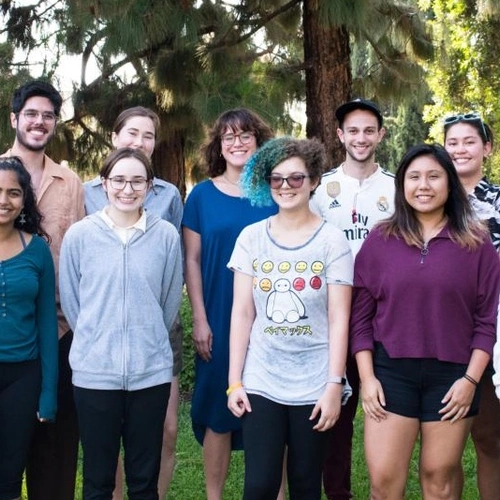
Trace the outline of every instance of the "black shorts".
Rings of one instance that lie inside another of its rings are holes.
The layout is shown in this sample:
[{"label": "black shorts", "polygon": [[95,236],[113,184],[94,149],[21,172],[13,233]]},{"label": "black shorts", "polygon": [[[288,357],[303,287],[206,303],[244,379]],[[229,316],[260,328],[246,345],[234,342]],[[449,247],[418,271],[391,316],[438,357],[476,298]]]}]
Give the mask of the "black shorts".
[{"label": "black shorts", "polygon": [[[468,365],[458,363],[446,362],[435,359],[409,358],[401,358],[391,359],[381,343],[376,343],[374,351],[374,369],[375,375],[382,385],[386,401],[385,409],[389,412],[411,418],[415,418],[423,422],[440,421],[442,417],[438,412],[445,406],[441,401],[455,381],[465,374]],[[467,417],[478,415],[480,392],[477,386]]]}]

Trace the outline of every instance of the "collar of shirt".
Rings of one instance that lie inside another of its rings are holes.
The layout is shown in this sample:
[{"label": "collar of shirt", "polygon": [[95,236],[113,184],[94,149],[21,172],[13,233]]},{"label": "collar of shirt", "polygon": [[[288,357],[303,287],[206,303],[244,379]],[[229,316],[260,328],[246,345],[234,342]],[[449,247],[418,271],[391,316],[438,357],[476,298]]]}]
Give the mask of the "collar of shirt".
[{"label": "collar of shirt", "polygon": [[125,245],[136,231],[146,232],[146,210],[142,210],[142,213],[139,219],[131,226],[124,228],[117,226],[113,220],[107,215],[106,208],[99,212],[99,215],[103,220],[119,237]]}]

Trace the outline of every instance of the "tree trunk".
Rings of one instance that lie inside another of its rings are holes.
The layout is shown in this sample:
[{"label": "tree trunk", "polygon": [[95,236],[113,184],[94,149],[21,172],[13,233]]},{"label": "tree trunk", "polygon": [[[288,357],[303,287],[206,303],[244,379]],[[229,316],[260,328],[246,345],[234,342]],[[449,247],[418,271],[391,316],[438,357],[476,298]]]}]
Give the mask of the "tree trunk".
[{"label": "tree trunk", "polygon": [[330,0],[303,0],[304,59],[306,71],[306,113],[307,117],[306,130],[307,137],[316,137],[323,141],[329,158],[332,162],[332,167],[338,165],[343,161],[345,154],[336,132],[338,125],[335,116],[335,109],[341,104],[351,98],[352,82],[350,59],[349,34],[344,25],[339,27],[323,24],[320,19],[319,12],[321,2]]},{"label": "tree trunk", "polygon": [[153,154],[152,162],[156,176],[177,186],[183,199],[186,193],[185,174],[184,141],[184,134],[180,131],[176,131],[171,133],[168,139],[161,140],[157,145]]}]

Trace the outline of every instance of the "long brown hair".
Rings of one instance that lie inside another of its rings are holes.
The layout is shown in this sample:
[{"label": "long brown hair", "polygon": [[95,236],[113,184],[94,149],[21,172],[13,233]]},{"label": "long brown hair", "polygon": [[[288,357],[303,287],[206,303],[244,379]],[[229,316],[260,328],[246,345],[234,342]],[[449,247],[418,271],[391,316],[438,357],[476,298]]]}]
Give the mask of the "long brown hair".
[{"label": "long brown hair", "polygon": [[395,181],[395,212],[388,220],[381,222],[378,226],[386,236],[402,237],[408,245],[420,247],[424,244],[421,227],[414,210],[405,198],[404,189],[405,174],[412,162],[417,158],[424,156],[431,157],[437,161],[447,174],[449,193],[443,210],[448,219],[448,225],[451,237],[456,243],[471,250],[477,248],[488,235],[487,228],[474,217],[467,195],[461,184],[452,160],[448,153],[440,144],[419,144],[409,149],[402,159],[396,172]]}]

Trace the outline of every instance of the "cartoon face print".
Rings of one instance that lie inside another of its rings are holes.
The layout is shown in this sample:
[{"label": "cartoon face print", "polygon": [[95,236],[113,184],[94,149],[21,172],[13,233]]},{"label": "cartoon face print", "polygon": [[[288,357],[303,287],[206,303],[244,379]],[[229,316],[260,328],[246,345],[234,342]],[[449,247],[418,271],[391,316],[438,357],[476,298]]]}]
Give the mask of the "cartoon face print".
[{"label": "cartoon face print", "polygon": [[271,272],[273,270],[274,266],[274,264],[270,261],[264,261],[261,268],[263,272],[267,274]]},{"label": "cartoon face print", "polygon": [[314,261],[311,266],[311,270],[316,274],[320,274],[323,270],[324,269],[324,265],[323,263],[319,261]]},{"label": "cartoon face print", "polygon": [[300,273],[303,273],[307,268],[307,263],[304,261],[298,261],[295,266],[295,270]]},{"label": "cartoon face print", "polygon": [[279,264],[278,269],[283,274],[289,271],[291,267],[291,265],[288,261],[284,261]]},{"label": "cartoon face print", "polygon": [[270,291],[272,287],[272,283],[270,279],[266,278],[262,278],[264,279],[260,280],[259,286],[261,290],[265,292],[269,292]]},{"label": "cartoon face print", "polygon": [[274,291],[270,293],[268,297],[266,311],[267,317],[276,323],[282,323],[285,321],[292,323],[294,323],[305,317],[305,306],[297,294],[291,289],[291,285],[289,280],[282,278],[276,281],[274,285]]}]

